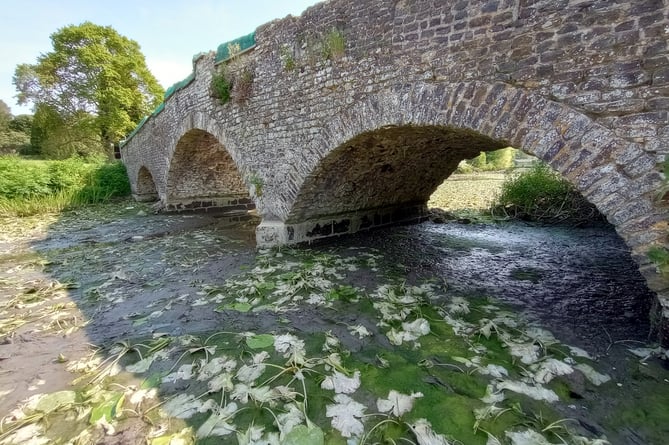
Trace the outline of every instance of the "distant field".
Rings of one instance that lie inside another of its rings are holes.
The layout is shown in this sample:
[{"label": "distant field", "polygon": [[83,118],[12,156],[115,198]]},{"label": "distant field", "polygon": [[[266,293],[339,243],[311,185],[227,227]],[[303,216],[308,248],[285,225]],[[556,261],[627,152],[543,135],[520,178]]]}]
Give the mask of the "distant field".
[{"label": "distant field", "polygon": [[428,206],[432,208],[436,207],[446,210],[471,209],[487,209],[499,193],[502,185],[506,176],[505,172],[485,172],[483,173],[461,174],[453,174],[438,187],[428,202]]}]

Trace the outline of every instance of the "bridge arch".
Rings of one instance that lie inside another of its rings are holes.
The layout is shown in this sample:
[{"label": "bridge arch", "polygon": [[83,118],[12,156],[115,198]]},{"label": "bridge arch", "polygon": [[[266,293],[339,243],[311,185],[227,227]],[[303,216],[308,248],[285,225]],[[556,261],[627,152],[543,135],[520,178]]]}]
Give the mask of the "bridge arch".
[{"label": "bridge arch", "polygon": [[158,200],[158,194],[155,182],[152,174],[146,166],[141,166],[138,172],[135,189],[132,197],[138,201],[147,202]]},{"label": "bridge arch", "polygon": [[503,83],[468,82],[452,83],[423,82],[375,94],[355,102],[324,128],[319,139],[308,148],[300,170],[307,171],[282,222],[264,222],[258,229],[259,244],[302,242],[397,222],[416,220],[425,216],[427,200],[435,188],[454,171],[459,161],[476,155],[480,151],[488,151],[511,145],[548,163],[576,186],[579,191],[605,215],[632,249],[655,236],[658,241],[664,234],[647,232],[648,225],[661,220],[664,216],[654,208],[651,195],[662,184],[662,177],[655,169],[655,159],[643,151],[639,145],[619,137],[587,116],[567,106]]},{"label": "bridge arch", "polygon": [[166,183],[163,205],[166,211],[182,211],[186,210],[207,211],[215,210],[222,211],[240,211],[254,209],[254,203],[234,157],[235,151],[220,141],[226,141],[225,135],[215,121],[203,113],[194,113],[185,120],[177,134],[180,135],[170,152],[170,160],[165,183]]}]

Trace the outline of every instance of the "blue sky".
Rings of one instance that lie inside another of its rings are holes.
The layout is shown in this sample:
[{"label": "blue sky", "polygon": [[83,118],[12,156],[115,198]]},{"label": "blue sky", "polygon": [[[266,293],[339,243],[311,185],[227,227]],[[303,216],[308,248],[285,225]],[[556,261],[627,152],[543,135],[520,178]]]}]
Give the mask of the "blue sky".
[{"label": "blue sky", "polygon": [[292,14],[298,15],[309,6],[318,3],[318,0],[118,0],[107,1],[87,0],[4,0],[2,4],[2,14],[0,18],[0,98],[10,106],[13,114],[31,113],[31,106],[18,106],[15,100],[16,91],[12,83],[12,78],[16,65],[22,63],[35,63],[38,56],[51,50],[50,34],[65,26],[90,21],[100,25],[111,26],[121,34],[138,42],[147,61],[149,68],[163,86],[167,87],[187,76],[191,70],[191,58],[193,54],[215,49],[219,44],[249,33],[263,23]]}]

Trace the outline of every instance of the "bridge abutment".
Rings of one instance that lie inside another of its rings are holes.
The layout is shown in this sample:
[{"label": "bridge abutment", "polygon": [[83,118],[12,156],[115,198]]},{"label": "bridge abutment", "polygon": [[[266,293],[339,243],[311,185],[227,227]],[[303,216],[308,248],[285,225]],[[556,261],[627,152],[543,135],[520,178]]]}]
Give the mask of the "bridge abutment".
[{"label": "bridge abutment", "polygon": [[167,212],[183,212],[187,211],[204,212],[239,212],[253,210],[255,206],[254,202],[246,195],[240,194],[238,195],[212,196],[194,197],[186,199],[181,199],[171,200],[165,204],[163,210]]},{"label": "bridge abutment", "polygon": [[256,228],[256,238],[258,247],[271,247],[283,245],[306,243],[328,238],[395,225],[418,223],[427,219],[428,211],[426,204],[414,203],[403,205],[364,210],[299,222],[264,221]]}]

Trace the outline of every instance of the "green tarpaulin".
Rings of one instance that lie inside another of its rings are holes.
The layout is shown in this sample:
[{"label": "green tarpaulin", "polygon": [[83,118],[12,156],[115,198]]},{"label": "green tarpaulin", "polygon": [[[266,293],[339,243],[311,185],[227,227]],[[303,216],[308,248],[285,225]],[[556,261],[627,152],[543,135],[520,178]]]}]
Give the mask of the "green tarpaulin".
[{"label": "green tarpaulin", "polygon": [[255,46],[255,31],[247,35],[228,42],[226,42],[218,46],[215,62],[218,63],[228,60],[231,56],[229,51],[230,45],[239,45],[240,52],[244,51]]}]

